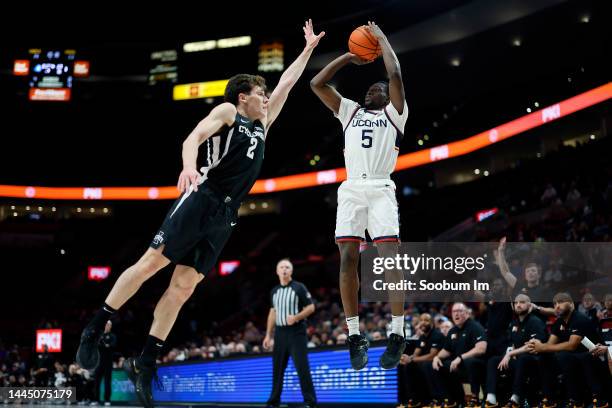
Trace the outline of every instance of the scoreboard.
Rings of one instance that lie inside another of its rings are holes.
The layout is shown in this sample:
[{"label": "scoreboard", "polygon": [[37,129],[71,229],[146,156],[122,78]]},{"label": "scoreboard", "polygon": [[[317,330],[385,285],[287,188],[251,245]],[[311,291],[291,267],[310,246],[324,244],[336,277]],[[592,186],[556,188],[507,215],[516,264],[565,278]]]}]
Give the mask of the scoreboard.
[{"label": "scoreboard", "polygon": [[70,100],[72,87],[75,52],[74,50],[52,50],[30,49],[30,58],[29,95],[29,100],[41,100],[64,101]]},{"label": "scoreboard", "polygon": [[30,100],[35,101],[69,101],[71,98],[73,83],[74,76],[87,76],[89,73],[89,62],[85,61],[76,61],[76,51],[72,49],[40,49],[34,48],[29,50],[29,59],[15,60],[14,70],[14,74],[28,77],[29,90],[28,95]]}]

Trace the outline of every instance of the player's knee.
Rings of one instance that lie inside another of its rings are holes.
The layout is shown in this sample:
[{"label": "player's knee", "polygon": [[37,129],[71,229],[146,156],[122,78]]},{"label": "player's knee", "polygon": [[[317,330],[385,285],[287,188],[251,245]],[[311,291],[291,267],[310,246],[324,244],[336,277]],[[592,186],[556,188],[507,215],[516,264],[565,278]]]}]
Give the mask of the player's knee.
[{"label": "player's knee", "polygon": [[167,262],[165,262],[165,259],[159,252],[150,250],[145,253],[142,258],[138,261],[137,266],[139,273],[144,276],[148,277],[154,274],[162,268],[164,267]]},{"label": "player's knee", "polygon": [[352,248],[341,248],[340,252],[341,260],[342,265],[351,266],[357,265],[359,260],[359,252],[357,251],[353,251]]},{"label": "player's knee", "polygon": [[181,304],[185,303],[192,295],[195,290],[197,283],[191,285],[187,285],[183,284],[183,285],[176,283],[172,283],[168,294],[173,298],[173,300]]},{"label": "player's knee", "polygon": [[171,282],[170,289],[170,295],[177,301],[181,303],[185,303],[192,295],[196,287],[203,277],[203,275],[193,272],[195,273],[184,273],[178,276]]}]

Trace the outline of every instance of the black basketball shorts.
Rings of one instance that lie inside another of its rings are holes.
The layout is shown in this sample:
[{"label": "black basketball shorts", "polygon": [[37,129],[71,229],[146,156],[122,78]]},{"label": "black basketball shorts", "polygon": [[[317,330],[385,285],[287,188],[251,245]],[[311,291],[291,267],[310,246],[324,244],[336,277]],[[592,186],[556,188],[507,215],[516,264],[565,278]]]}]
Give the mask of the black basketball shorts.
[{"label": "black basketball shorts", "polygon": [[185,192],[178,198],[169,211],[161,227],[149,246],[156,249],[164,245],[163,254],[174,264],[190,266],[194,268],[200,273],[205,275],[213,268],[237,221],[237,208],[229,197],[224,197],[221,193],[204,182],[198,187],[198,191]]}]

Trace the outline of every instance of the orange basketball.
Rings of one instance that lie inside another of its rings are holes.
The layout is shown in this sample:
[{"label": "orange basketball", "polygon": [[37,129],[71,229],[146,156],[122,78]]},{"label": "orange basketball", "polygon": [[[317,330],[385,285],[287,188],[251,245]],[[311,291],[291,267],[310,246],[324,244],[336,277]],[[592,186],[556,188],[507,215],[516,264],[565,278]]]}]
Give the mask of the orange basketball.
[{"label": "orange basketball", "polygon": [[371,61],[375,59],[381,55],[381,50],[377,38],[372,35],[367,29],[365,25],[357,28],[350,35],[348,43],[349,51],[364,60]]}]

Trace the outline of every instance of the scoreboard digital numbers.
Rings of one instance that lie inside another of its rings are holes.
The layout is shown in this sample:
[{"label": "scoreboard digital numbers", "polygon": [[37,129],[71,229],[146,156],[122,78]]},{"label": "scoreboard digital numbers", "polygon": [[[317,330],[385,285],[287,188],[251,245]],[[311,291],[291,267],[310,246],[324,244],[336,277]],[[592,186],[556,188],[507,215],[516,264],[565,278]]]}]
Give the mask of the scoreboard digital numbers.
[{"label": "scoreboard digital numbers", "polygon": [[70,101],[73,82],[75,60],[75,50],[68,49],[64,50],[54,50],[30,49],[29,69],[30,73],[29,78],[29,99],[33,101]]}]

